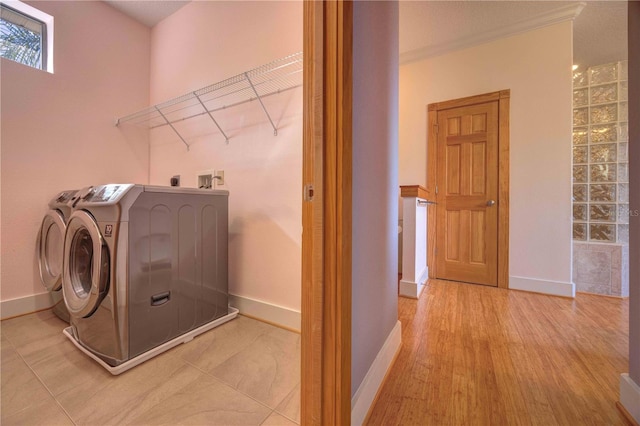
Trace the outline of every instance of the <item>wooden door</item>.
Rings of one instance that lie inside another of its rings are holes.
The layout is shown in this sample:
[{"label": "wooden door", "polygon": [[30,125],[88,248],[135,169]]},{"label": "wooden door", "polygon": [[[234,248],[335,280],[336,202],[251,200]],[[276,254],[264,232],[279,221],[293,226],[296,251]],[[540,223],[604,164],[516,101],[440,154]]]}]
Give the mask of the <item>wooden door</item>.
[{"label": "wooden door", "polygon": [[498,163],[499,105],[498,100],[479,104],[437,111],[437,159],[436,198],[437,202],[436,263],[437,278],[496,286],[498,282]]}]

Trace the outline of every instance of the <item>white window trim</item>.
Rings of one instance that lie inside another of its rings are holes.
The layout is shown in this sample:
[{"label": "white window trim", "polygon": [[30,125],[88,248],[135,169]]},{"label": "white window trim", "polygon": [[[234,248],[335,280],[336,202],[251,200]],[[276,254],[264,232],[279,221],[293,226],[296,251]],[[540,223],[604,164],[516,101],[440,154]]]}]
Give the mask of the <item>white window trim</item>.
[{"label": "white window trim", "polygon": [[34,18],[42,22],[46,25],[46,36],[47,62],[44,68],[44,70],[50,73],[54,73],[54,68],[53,66],[54,62],[53,58],[54,52],[53,46],[54,40],[54,20],[53,16],[47,14],[19,0],[3,0],[0,2],[16,10]]}]

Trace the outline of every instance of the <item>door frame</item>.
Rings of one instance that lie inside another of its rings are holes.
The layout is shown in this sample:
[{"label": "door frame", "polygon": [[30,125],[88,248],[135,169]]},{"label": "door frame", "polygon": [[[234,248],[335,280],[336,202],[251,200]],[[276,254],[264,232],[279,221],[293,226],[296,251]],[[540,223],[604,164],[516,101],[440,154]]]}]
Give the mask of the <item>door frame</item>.
[{"label": "door frame", "polygon": [[[436,180],[438,163],[437,159],[438,117],[438,111],[454,108],[474,105],[494,101],[498,101],[498,243],[498,264],[497,283],[499,288],[509,288],[509,175],[510,159],[509,155],[510,137],[509,115],[510,111],[510,89],[430,104],[428,108],[427,149],[427,195],[429,201],[436,202]],[[429,278],[435,279],[437,274],[436,265],[436,236],[437,228],[436,205],[430,204],[428,212],[428,225],[427,260],[429,271]]]},{"label": "door frame", "polygon": [[303,4],[304,29],[303,66],[303,192],[302,282],[301,393],[301,425],[349,425],[351,416],[351,307],[352,175],[352,3],[348,1],[319,2],[312,0],[305,0]]}]

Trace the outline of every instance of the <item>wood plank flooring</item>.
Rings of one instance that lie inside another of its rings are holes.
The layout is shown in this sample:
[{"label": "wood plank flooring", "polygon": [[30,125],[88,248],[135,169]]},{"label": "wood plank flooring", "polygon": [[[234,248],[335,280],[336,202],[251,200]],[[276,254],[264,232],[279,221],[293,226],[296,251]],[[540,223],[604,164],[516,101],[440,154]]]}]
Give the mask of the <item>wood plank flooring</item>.
[{"label": "wood plank flooring", "polygon": [[399,316],[402,323],[402,348],[369,414],[366,425],[584,425],[628,425],[627,421],[614,406],[619,396],[619,374],[628,371],[628,300],[580,294],[572,299],[444,281],[430,280],[419,300],[399,298]]}]

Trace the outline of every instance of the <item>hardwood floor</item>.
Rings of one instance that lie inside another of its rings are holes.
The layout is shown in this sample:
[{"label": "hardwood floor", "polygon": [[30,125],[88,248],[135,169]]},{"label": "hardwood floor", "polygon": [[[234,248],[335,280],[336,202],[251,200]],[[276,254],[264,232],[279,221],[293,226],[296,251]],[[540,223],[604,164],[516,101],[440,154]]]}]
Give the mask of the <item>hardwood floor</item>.
[{"label": "hardwood floor", "polygon": [[579,425],[595,424],[628,425],[626,420],[615,407],[619,394],[619,374],[628,371],[628,300],[580,294],[572,299],[467,284],[430,280],[419,300],[399,298],[399,316],[402,323],[402,348],[371,410],[366,425],[528,425]]}]

